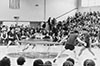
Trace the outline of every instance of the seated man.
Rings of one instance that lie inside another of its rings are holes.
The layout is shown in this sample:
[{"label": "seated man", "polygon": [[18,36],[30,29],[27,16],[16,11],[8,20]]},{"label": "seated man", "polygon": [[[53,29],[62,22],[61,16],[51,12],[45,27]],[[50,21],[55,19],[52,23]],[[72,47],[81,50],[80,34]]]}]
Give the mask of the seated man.
[{"label": "seated man", "polygon": [[17,34],[15,32],[14,28],[13,29],[12,27],[8,33],[8,43],[7,47],[9,47],[9,45],[13,42],[15,42],[15,44],[20,45],[18,42],[19,39],[18,38]]}]

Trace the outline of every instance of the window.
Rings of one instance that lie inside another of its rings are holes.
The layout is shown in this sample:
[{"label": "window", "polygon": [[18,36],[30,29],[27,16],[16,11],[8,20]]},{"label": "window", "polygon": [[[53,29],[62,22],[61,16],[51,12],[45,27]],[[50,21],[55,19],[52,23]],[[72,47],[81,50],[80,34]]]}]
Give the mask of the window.
[{"label": "window", "polygon": [[100,0],[83,0],[81,1],[82,3],[82,7],[87,7],[96,6],[100,6]]}]

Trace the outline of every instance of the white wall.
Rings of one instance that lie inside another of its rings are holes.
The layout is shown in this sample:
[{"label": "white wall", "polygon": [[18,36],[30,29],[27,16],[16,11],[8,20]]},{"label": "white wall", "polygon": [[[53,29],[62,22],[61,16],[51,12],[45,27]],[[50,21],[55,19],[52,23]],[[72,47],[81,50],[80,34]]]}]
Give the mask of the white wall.
[{"label": "white wall", "polygon": [[[27,20],[32,21],[40,21],[44,20],[44,0],[19,0],[21,1],[21,5],[20,9],[9,9],[9,0],[0,0],[0,20],[14,20],[13,16],[14,18],[14,16],[18,16],[21,18],[18,20],[22,20],[26,21],[24,20],[29,21]],[[66,12],[72,10],[70,9],[76,8],[76,4],[77,0],[46,0],[46,21],[50,16],[53,17],[59,17],[57,16],[61,15]],[[65,19],[67,16],[60,18],[59,20]],[[72,15],[77,11],[74,12],[69,14],[68,16]],[[34,5],[39,4],[39,6],[37,7]]]},{"label": "white wall", "polygon": [[[12,17],[16,16],[20,16],[20,20],[43,20],[43,0],[19,0],[21,1],[21,5],[20,9],[9,9],[9,0],[0,0],[0,20],[13,20],[14,18]],[[39,4],[38,8],[37,6],[36,8],[35,4]]]},{"label": "white wall", "polygon": [[[47,19],[49,16],[53,17],[57,17],[71,10],[72,10],[72,9],[77,7],[77,0],[47,0]],[[58,20],[62,20],[66,19],[67,16],[73,16],[71,15],[75,14],[76,10],[72,12],[58,19]]]}]

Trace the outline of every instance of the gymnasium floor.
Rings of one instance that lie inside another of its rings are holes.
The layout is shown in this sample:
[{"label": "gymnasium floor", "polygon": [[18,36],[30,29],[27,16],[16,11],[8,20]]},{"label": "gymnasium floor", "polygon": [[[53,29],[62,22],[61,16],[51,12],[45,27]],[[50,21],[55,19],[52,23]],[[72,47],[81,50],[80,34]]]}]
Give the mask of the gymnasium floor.
[{"label": "gymnasium floor", "polygon": [[[0,59],[4,57],[5,56],[9,57],[11,61],[11,66],[18,66],[16,63],[16,61],[17,57],[11,57],[6,54],[10,53],[14,53],[21,52],[21,51],[24,46],[20,46],[20,48],[17,46],[11,46],[8,48],[5,46],[0,46]],[[80,57],[80,60],[79,58],[78,63],[75,63],[75,66],[83,66],[83,61],[88,58],[94,59],[93,58],[93,57],[90,52],[86,49],[82,54]],[[25,51],[23,52],[47,52],[48,47],[44,46],[43,46],[37,45],[39,46],[37,46],[33,49],[32,50],[32,46],[28,47],[30,48]],[[92,48],[92,51],[95,53],[97,60],[94,60],[96,64],[96,66],[99,66],[100,64],[99,60],[100,62],[100,49],[98,48]],[[56,61],[57,62],[52,65],[54,66],[62,66],[63,62],[69,57],[67,56],[62,57],[64,56],[61,57]],[[64,47],[60,46],[52,46],[51,48],[50,46],[49,52],[58,52],[64,49],[61,49]],[[26,61],[24,65],[25,66],[33,66],[33,63],[34,59],[26,58],[25,57]],[[71,52],[68,50],[66,51],[62,54],[66,54],[71,55],[72,59],[74,56],[73,52]],[[82,47],[76,47],[77,55]],[[42,59],[44,62],[48,60],[52,61],[54,59],[49,59],[51,58],[47,59],[49,58],[45,59]]]}]

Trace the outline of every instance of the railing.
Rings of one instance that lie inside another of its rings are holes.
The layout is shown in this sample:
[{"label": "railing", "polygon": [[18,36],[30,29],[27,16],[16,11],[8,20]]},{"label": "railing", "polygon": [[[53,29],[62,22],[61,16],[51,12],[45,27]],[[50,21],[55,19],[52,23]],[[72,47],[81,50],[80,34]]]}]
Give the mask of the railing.
[{"label": "railing", "polygon": [[73,11],[79,8],[75,8],[71,10],[55,18],[57,19]]}]

